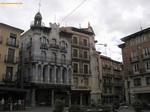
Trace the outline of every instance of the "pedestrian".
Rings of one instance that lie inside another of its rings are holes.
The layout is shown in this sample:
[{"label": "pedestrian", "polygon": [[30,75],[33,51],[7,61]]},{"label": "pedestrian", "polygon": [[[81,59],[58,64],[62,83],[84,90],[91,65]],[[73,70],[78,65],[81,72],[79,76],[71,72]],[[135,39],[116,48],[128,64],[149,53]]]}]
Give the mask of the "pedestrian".
[{"label": "pedestrian", "polygon": [[2,98],[0,104],[1,102],[1,110],[4,110],[4,104],[5,102],[4,98]]},{"label": "pedestrian", "polygon": [[20,111],[21,107],[21,103],[22,105],[20,98],[18,101],[18,108]]},{"label": "pedestrian", "polygon": [[11,112],[13,107],[12,102],[12,97],[10,97],[8,98],[8,102],[10,110]]}]

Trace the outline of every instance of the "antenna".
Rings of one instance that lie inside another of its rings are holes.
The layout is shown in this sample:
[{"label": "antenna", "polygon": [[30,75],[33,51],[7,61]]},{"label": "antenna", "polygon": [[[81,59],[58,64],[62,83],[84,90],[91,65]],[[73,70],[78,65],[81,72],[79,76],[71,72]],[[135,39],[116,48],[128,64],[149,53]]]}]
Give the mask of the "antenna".
[{"label": "antenna", "polygon": [[140,25],[140,30],[142,31],[141,19],[140,21],[139,19]]},{"label": "antenna", "polygon": [[41,2],[41,0],[39,0],[39,7],[38,12],[40,12]]}]

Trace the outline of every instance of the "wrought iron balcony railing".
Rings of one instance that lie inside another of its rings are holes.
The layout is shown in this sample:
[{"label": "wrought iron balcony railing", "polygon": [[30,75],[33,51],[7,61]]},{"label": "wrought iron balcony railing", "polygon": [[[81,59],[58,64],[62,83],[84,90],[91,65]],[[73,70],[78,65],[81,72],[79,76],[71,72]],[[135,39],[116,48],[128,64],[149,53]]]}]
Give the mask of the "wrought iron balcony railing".
[{"label": "wrought iron balcony railing", "polygon": [[7,38],[6,44],[10,46],[17,47],[19,47],[19,41],[9,38]]},{"label": "wrought iron balcony railing", "polygon": [[5,55],[4,62],[8,63],[17,64],[18,61],[18,57],[17,57],[10,55]]}]

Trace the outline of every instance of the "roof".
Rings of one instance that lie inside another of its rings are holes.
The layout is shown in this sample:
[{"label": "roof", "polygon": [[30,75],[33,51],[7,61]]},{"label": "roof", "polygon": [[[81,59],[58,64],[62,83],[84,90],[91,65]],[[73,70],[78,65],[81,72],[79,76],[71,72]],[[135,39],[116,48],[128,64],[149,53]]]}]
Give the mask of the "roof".
[{"label": "roof", "polygon": [[23,30],[12,26],[2,23],[0,23],[0,26],[3,26],[15,29],[22,33],[25,31]]},{"label": "roof", "polygon": [[125,42],[125,41],[135,37],[135,36],[139,36],[149,31],[150,31],[150,27],[145,29],[132,34],[122,38],[120,39]]},{"label": "roof", "polygon": [[42,18],[42,16],[40,12],[38,12],[35,16],[35,18]]}]

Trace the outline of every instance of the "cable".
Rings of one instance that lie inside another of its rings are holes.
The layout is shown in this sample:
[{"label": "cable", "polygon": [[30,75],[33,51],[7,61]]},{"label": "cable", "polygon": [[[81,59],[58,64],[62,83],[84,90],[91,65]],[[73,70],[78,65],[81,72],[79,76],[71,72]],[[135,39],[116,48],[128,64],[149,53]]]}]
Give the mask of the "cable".
[{"label": "cable", "polygon": [[70,13],[61,20],[60,23],[66,19],[68,17],[80,7],[83,3],[87,1],[88,0],[85,0],[80,4]]}]

